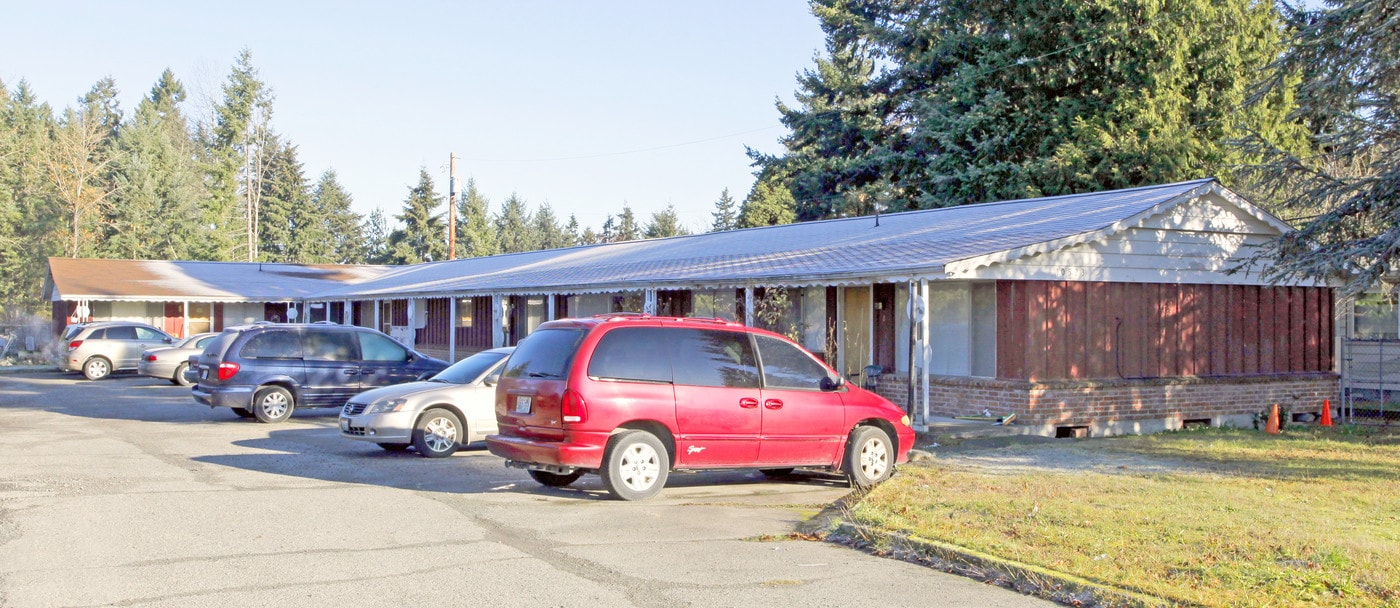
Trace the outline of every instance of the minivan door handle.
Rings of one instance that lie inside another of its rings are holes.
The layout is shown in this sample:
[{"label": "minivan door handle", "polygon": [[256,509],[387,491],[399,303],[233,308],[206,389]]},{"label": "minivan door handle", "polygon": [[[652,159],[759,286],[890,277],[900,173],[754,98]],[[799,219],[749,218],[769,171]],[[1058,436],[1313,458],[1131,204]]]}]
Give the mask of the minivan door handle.
[{"label": "minivan door handle", "polygon": [[758,400],[754,398],[742,398],[739,402],[740,407],[746,409],[753,409],[758,407]]},{"label": "minivan door handle", "polygon": [[343,375],[352,376],[359,375],[359,370],[351,369],[347,369],[343,371]]},{"label": "minivan door handle", "polygon": [[764,405],[766,409],[775,410],[781,409],[784,405],[782,401],[777,399],[769,399],[764,401]]}]

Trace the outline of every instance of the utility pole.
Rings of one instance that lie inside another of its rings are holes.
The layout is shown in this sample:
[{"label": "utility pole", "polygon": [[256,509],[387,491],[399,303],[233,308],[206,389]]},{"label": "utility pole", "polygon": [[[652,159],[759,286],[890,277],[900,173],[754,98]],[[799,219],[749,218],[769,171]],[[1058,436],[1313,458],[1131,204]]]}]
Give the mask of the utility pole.
[{"label": "utility pole", "polygon": [[455,245],[457,229],[455,219],[455,214],[457,199],[457,182],[456,159],[455,154],[450,153],[449,172],[449,197],[448,232],[448,259],[451,260],[455,259]]}]

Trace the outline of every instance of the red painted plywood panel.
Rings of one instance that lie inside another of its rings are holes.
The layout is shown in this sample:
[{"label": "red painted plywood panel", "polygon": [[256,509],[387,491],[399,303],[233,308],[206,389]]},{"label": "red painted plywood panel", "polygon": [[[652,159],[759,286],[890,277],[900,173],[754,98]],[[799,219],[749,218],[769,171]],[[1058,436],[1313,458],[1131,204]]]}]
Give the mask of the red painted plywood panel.
[{"label": "red painted plywood panel", "polygon": [[1259,322],[1258,315],[1260,292],[1259,286],[1242,286],[1240,290],[1241,298],[1241,314],[1242,338],[1241,342],[1242,358],[1242,373],[1249,374],[1257,374],[1259,369]]},{"label": "red painted plywood panel", "polygon": [[1304,367],[1306,371],[1321,371],[1319,352],[1321,344],[1321,323],[1320,288],[1304,288],[1305,323],[1304,334],[1305,338],[1304,351]]},{"label": "red painted plywood panel", "polygon": [[1306,363],[1306,338],[1305,334],[1307,325],[1305,296],[1304,295],[1305,288],[1297,287],[1289,287],[1289,312],[1290,320],[1289,363],[1288,371],[1298,372],[1307,370]]},{"label": "red painted plywood panel", "polygon": [[1259,334],[1258,355],[1259,362],[1258,369],[1259,373],[1266,374],[1272,373],[1276,370],[1275,359],[1275,346],[1277,339],[1276,317],[1274,307],[1276,288],[1265,287],[1259,290],[1258,311],[1258,330]]}]

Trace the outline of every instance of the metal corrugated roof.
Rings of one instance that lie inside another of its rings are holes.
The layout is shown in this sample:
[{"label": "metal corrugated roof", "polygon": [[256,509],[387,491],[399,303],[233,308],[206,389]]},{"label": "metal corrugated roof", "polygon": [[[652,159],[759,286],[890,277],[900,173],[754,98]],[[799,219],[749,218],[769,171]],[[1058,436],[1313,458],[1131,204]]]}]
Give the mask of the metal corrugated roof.
[{"label": "metal corrugated roof", "polygon": [[1109,230],[1126,220],[1165,209],[1220,186],[1212,178],[1173,184],[1085,194],[1008,201],[880,215],[878,227],[874,217],[847,218],[641,241],[633,241],[439,262],[397,268],[376,279],[341,286],[314,296],[327,299],[444,293],[538,292],[697,284],[830,282],[853,277],[937,275],[950,263]]},{"label": "metal corrugated roof", "polygon": [[1104,236],[1212,191],[1244,210],[1283,231],[1287,226],[1224,189],[1213,178],[1171,184],[1101,192],[990,203],[880,215],[878,227],[870,216],[455,260],[398,267],[302,265],[243,263],[49,259],[54,282],[63,298],[239,301],[330,300],[455,294],[613,291],[648,287],[693,286],[836,284],[903,277],[940,277],[950,264],[996,263]]},{"label": "metal corrugated roof", "polygon": [[78,259],[53,257],[48,259],[53,286],[63,299],[129,300],[259,301],[298,300],[352,281],[361,281],[381,275],[393,268],[388,266],[316,265],[226,262]]}]

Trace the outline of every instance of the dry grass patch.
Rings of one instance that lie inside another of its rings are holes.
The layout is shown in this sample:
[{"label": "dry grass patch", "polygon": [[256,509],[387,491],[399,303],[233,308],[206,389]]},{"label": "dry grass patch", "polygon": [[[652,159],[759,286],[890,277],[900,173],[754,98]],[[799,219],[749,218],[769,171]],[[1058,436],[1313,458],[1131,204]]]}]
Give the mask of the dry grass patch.
[{"label": "dry grass patch", "polygon": [[899,475],[874,490],[849,513],[858,523],[952,544],[1177,602],[1216,606],[1267,605],[1400,606],[1400,438],[1336,430],[1291,429],[1283,436],[1266,436],[1251,430],[1210,430],[1005,447],[967,458],[952,457],[901,468]]}]

